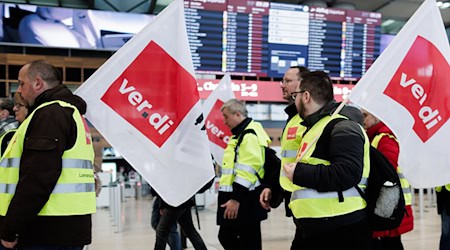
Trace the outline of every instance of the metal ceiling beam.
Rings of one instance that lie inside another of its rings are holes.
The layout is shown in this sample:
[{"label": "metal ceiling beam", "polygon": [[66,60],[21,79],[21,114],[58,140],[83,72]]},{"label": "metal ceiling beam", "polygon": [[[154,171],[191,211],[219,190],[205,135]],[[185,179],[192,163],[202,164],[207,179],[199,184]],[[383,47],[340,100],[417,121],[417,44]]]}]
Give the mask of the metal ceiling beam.
[{"label": "metal ceiling beam", "polygon": [[388,1],[376,8],[371,11],[376,12],[377,12],[391,3],[395,1],[396,0],[390,0]]},{"label": "metal ceiling beam", "polygon": [[148,0],[143,0],[145,1],[140,1],[142,2],[138,3],[129,9],[125,11],[127,12],[130,12],[142,5],[146,3]]},{"label": "metal ceiling beam", "polygon": [[150,0],[150,2],[148,12],[149,14],[153,14],[154,11],[156,6],[156,1],[158,0]]}]

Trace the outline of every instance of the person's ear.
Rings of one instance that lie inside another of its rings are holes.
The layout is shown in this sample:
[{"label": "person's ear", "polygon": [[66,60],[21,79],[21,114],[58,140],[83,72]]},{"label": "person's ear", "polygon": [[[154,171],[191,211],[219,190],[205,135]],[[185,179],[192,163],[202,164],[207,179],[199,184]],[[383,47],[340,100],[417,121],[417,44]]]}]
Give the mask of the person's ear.
[{"label": "person's ear", "polygon": [[34,80],[36,80],[33,85],[35,90],[38,91],[42,90],[45,86],[45,83],[43,79],[39,76]]},{"label": "person's ear", "polygon": [[307,91],[305,91],[302,95],[303,100],[304,98],[305,103],[309,103],[311,100],[311,96],[309,92]]}]

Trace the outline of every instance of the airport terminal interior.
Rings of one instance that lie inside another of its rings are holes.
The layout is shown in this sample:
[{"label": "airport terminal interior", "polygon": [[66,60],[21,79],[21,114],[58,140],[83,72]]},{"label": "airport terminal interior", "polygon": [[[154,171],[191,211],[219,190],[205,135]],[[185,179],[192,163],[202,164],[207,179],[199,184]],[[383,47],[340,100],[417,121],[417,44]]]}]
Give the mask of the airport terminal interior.
[{"label": "airport terminal interior", "polygon": [[[150,219],[153,201],[151,195],[136,198],[127,195],[135,195],[129,192],[120,203],[120,208],[99,207],[97,212],[93,217],[93,240],[92,245],[88,246],[88,250],[101,250],[105,249],[118,250],[138,250],[151,249],[154,245],[156,235],[150,224]],[[402,241],[406,250],[426,250],[439,248],[440,226],[440,217],[436,211],[436,203],[434,194],[429,190],[416,190],[414,198],[414,230],[402,235]],[[270,250],[289,249],[295,230],[295,226],[290,218],[285,217],[283,203],[278,208],[271,211],[268,219],[262,222],[262,242],[264,250]],[[196,199],[198,204],[198,217],[200,225],[200,231],[198,227],[196,212],[193,207],[192,212],[194,224],[201,235],[209,250],[219,250],[223,249],[217,238],[219,228],[216,224],[216,215],[217,203],[214,199],[214,187],[203,195],[197,195]],[[109,188],[102,190],[103,195],[109,195]],[[187,240],[187,249],[194,249]],[[122,211],[117,215],[117,209]]]},{"label": "airport terminal interior", "polygon": [[[291,66],[305,66],[312,70],[323,70],[329,74],[334,84],[333,88],[336,102],[345,99],[364,74],[389,45],[410,17],[419,7],[423,0],[270,0],[251,1],[231,0],[184,0],[187,35],[200,98],[205,100],[226,72],[230,73],[236,98],[245,102],[251,117],[261,122],[272,140],[271,146],[279,151],[281,134],[287,118],[284,109],[287,103],[282,97],[280,85],[284,72]],[[32,60],[44,59],[52,63],[61,71],[64,84],[74,91],[136,34],[154,19],[173,0],[12,0],[0,2],[0,97],[12,97],[18,88],[17,77],[21,66]],[[95,163],[103,183],[103,189],[97,200],[97,213],[93,215],[93,243],[85,248],[91,250],[137,250],[152,249],[155,241],[155,231],[149,226],[153,200],[146,181],[105,138],[95,127],[91,127],[95,153]],[[433,189],[413,189],[414,230],[401,236],[406,250],[438,249],[441,222],[436,210],[436,196]],[[217,196],[218,188],[217,177],[215,185],[203,194],[196,195],[197,208],[192,210],[194,222],[209,250],[222,249],[217,237],[219,228],[216,224]],[[269,218],[262,222],[263,250],[289,249],[295,230],[292,218],[285,217],[283,204],[269,213]],[[437,1],[448,37],[450,33],[450,1]],[[187,241],[186,249],[193,249],[192,245]]]}]

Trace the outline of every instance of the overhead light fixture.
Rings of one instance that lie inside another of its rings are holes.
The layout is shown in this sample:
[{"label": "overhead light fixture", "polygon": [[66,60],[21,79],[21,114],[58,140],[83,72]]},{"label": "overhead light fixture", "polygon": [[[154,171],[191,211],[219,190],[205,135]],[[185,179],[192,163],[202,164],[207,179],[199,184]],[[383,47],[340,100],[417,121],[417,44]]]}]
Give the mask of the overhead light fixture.
[{"label": "overhead light fixture", "polygon": [[446,9],[450,7],[450,2],[446,1],[445,2],[443,1],[439,1],[438,0],[437,5],[440,9]]},{"label": "overhead light fixture", "polygon": [[381,25],[384,26],[388,26],[394,23],[396,21],[392,19],[387,19],[389,20],[385,20],[384,23],[383,21]]}]

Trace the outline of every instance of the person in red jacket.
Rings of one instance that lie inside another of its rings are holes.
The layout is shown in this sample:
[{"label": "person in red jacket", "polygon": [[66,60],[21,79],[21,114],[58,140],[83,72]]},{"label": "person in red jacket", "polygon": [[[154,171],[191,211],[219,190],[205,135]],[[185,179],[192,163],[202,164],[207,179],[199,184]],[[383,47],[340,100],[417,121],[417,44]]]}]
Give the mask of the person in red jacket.
[{"label": "person in red jacket", "polygon": [[406,210],[405,215],[399,227],[395,229],[383,231],[374,231],[372,235],[372,250],[404,250],[401,240],[401,235],[412,230],[414,225],[413,215],[411,205],[411,190],[408,182],[401,173],[401,172],[398,166],[399,144],[393,133],[386,125],[373,115],[365,110],[363,110],[364,120],[364,127],[366,130],[371,144],[381,152],[390,162],[394,166],[399,174],[400,179],[405,198]]}]

